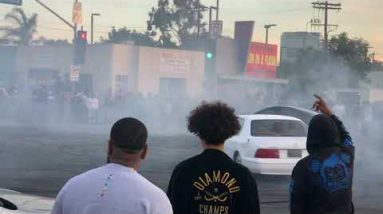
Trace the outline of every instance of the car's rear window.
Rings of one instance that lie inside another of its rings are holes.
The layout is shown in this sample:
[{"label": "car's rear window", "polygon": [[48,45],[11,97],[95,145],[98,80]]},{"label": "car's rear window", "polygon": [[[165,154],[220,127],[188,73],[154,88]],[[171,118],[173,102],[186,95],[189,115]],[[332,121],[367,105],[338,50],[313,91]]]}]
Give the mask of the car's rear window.
[{"label": "car's rear window", "polygon": [[300,121],[288,120],[253,120],[251,123],[251,136],[272,137],[270,136],[277,137],[290,137],[294,136],[299,137],[305,137],[307,134],[307,129],[305,125],[301,122]]}]

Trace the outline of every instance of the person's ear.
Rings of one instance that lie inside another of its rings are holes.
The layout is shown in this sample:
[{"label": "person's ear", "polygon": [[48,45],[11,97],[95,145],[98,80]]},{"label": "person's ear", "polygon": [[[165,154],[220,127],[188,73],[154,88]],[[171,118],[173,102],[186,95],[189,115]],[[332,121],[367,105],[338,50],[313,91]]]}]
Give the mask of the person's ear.
[{"label": "person's ear", "polygon": [[146,144],[141,154],[141,158],[143,161],[146,157],[148,152],[148,147]]}]

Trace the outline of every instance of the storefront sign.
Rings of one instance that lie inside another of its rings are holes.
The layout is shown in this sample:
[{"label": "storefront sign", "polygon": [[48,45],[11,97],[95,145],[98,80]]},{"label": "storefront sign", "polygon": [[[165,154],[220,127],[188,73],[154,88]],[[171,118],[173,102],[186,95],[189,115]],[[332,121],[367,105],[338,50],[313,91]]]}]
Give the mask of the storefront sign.
[{"label": "storefront sign", "polygon": [[165,51],[160,53],[160,72],[162,73],[166,73],[185,74],[190,73],[191,69],[191,54],[186,52],[176,51]]},{"label": "storefront sign", "polygon": [[260,78],[276,78],[277,63],[278,47],[277,45],[268,44],[253,42],[250,47],[249,52],[246,69],[247,76],[248,75],[254,76]]}]

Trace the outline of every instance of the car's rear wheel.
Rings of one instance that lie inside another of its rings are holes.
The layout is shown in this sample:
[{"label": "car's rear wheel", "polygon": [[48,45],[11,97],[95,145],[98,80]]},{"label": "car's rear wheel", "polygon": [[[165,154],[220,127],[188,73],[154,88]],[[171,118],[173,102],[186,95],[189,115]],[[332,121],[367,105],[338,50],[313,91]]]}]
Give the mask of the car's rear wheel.
[{"label": "car's rear wheel", "polygon": [[234,154],[233,159],[236,163],[241,164],[242,162],[241,157],[238,151],[237,150]]}]

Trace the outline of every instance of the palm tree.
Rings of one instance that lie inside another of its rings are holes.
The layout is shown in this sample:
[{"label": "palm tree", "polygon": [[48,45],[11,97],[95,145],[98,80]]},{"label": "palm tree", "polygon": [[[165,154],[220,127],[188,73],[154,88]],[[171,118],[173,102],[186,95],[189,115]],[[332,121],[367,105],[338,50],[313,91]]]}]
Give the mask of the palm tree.
[{"label": "palm tree", "polygon": [[8,27],[4,27],[0,29],[5,32],[4,33],[4,39],[7,39],[18,44],[29,45],[33,39],[34,34],[38,31],[36,30],[37,24],[37,14],[32,14],[32,16],[28,17],[27,16],[24,11],[20,8],[13,8],[11,12],[7,13],[5,16],[5,20],[9,20],[11,22],[12,26]]}]

